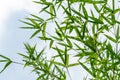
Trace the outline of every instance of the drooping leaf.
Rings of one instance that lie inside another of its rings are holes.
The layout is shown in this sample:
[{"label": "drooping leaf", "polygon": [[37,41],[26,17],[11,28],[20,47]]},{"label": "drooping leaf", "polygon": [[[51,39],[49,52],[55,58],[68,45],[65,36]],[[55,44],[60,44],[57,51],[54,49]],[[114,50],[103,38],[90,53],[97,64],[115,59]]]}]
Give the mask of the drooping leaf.
[{"label": "drooping leaf", "polygon": [[67,37],[66,40],[68,44],[71,48],[73,47],[72,43]]},{"label": "drooping leaf", "polygon": [[54,42],[54,40],[51,40],[50,43],[50,47],[51,49]]},{"label": "drooping leaf", "polygon": [[90,72],[90,69],[89,69],[81,62],[78,63],[90,74],[94,77],[94,76],[91,70]]},{"label": "drooping leaf", "polygon": [[77,63],[72,63],[74,64],[70,64],[69,63],[68,68],[73,67],[75,67],[81,64]]},{"label": "drooping leaf", "polygon": [[116,44],[117,41],[115,39],[108,35],[105,35],[109,40],[115,42]]},{"label": "drooping leaf", "polygon": [[65,65],[65,58],[64,57],[58,48],[56,47],[58,53],[60,58]]},{"label": "drooping leaf", "polygon": [[30,38],[30,39],[37,35],[41,30],[40,29],[36,31],[35,31]]},{"label": "drooping leaf", "polygon": [[4,68],[0,71],[1,74],[12,62],[13,61],[9,61],[5,64]]},{"label": "drooping leaf", "polygon": [[69,63],[69,56],[67,46],[65,46],[65,65],[67,66]]}]

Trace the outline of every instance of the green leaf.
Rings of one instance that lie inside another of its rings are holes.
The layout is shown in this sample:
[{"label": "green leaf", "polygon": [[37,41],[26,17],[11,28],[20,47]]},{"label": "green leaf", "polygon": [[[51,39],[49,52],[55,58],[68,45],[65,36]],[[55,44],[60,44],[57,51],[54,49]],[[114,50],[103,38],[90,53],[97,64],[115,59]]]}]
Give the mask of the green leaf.
[{"label": "green leaf", "polygon": [[114,14],[115,14],[119,12],[120,12],[120,8],[114,10]]},{"label": "green leaf", "polygon": [[45,37],[46,37],[46,27],[47,23],[46,22],[41,26],[43,27],[42,32],[42,36]]},{"label": "green leaf", "polygon": [[111,21],[108,19],[110,18],[108,18],[102,14],[101,13],[102,18],[111,25],[113,25]]},{"label": "green leaf", "polygon": [[27,59],[29,59],[29,56],[25,55],[21,53],[18,53],[19,55]]},{"label": "green leaf", "polygon": [[61,41],[62,41],[62,39],[55,36],[50,36],[56,40]]},{"label": "green leaf", "polygon": [[93,4],[94,7],[97,12],[99,12],[99,9],[96,4]]},{"label": "green leaf", "polygon": [[85,18],[88,19],[88,13],[85,7],[85,3],[82,7]]},{"label": "green leaf", "polygon": [[65,65],[65,57],[64,59],[63,55],[57,47],[56,48],[60,58]]},{"label": "green leaf", "polygon": [[[31,28],[36,26],[35,25],[29,22],[23,21],[21,19],[20,22],[21,22],[28,25],[31,26]],[[21,28],[24,28],[24,27],[21,27]],[[29,27],[30,28],[30,27]],[[26,29],[27,29],[27,28]]]},{"label": "green leaf", "polygon": [[79,61],[79,64],[90,74],[94,77],[93,73],[91,72],[93,71],[89,71],[91,70],[87,68],[83,63]]},{"label": "green leaf", "polygon": [[5,62],[9,60],[7,60],[0,60],[0,62]]},{"label": "green leaf", "polygon": [[67,9],[68,8],[65,8],[62,4],[61,6],[63,9],[65,14],[66,12],[67,16],[69,16],[70,18],[71,14]]},{"label": "green leaf", "polygon": [[45,48],[43,48],[37,55],[36,60],[39,60],[42,55],[44,54]]},{"label": "green leaf", "polygon": [[83,18],[86,19],[86,17],[84,16],[79,12],[74,9],[71,9],[74,13],[78,15],[78,16]]},{"label": "green leaf", "polygon": [[30,24],[36,25],[34,27],[39,29],[40,27],[39,23],[37,23],[34,19],[30,18],[26,18],[26,19],[31,21],[32,23]]},{"label": "green leaf", "polygon": [[37,35],[41,30],[40,29],[36,31],[35,31],[30,38],[30,39]]},{"label": "green leaf", "polygon": [[51,49],[54,42],[54,40],[51,40],[50,43],[50,47]]},{"label": "green leaf", "polygon": [[58,42],[59,45],[66,46],[72,48],[70,46],[65,43],[60,42],[62,43]]},{"label": "green leaf", "polygon": [[51,40],[51,38],[47,37],[37,37],[41,39],[42,40],[46,40],[44,41],[48,40]]},{"label": "green leaf", "polygon": [[76,50],[84,50],[84,48],[81,48],[79,44],[74,43],[77,48]]},{"label": "green leaf", "polygon": [[33,14],[30,15],[33,16],[35,18],[36,18],[41,22],[45,21],[41,18]]},{"label": "green leaf", "polygon": [[67,66],[69,63],[69,56],[67,46],[65,46],[65,65]]},{"label": "green leaf", "polygon": [[[51,4],[50,9],[50,13],[54,14],[54,16],[56,16],[56,12],[53,4],[52,6]],[[52,16],[51,15],[51,17],[52,17]]]},{"label": "green leaf", "polygon": [[0,56],[1,57],[7,60],[11,61],[8,57],[1,55]]},{"label": "green leaf", "polygon": [[66,40],[69,46],[72,48],[73,46],[71,42],[67,37]]},{"label": "green leaf", "polygon": [[52,61],[54,60],[50,61],[52,60],[48,60],[48,62],[51,62],[55,64],[56,65],[58,65],[64,67],[66,66],[64,64],[57,61]]},{"label": "green leaf", "polygon": [[82,2],[92,4],[98,4],[105,3],[105,1],[103,0],[70,0],[72,3],[77,2]]},{"label": "green leaf", "polygon": [[51,16],[56,16],[56,15],[52,13],[47,10],[43,10]]},{"label": "green leaf", "polygon": [[74,40],[80,41],[82,40],[78,37],[70,36],[65,36],[67,37]]},{"label": "green leaf", "polygon": [[58,28],[62,34],[63,37],[65,35],[57,21],[55,21],[56,24]]},{"label": "green leaf", "polygon": [[[107,49],[110,53],[111,57],[116,56],[115,52],[114,51],[111,44],[109,42],[108,45],[106,47]],[[116,58],[117,58],[118,57],[116,57]]]},{"label": "green leaf", "polygon": [[37,80],[41,80],[45,75],[46,77],[46,74],[41,74],[37,79]]},{"label": "green leaf", "polygon": [[72,63],[74,64],[69,64],[68,67],[70,68],[71,67],[75,67],[81,64],[79,63]]},{"label": "green leaf", "polygon": [[110,12],[112,12],[114,11],[110,8],[106,6],[104,8]]},{"label": "green leaf", "polygon": [[77,37],[81,38],[81,33],[77,26],[74,28],[77,35]]},{"label": "green leaf", "polygon": [[117,26],[116,36],[117,42],[119,40],[120,28],[119,29],[120,26]]},{"label": "green leaf", "polygon": [[29,56],[29,59],[35,60],[35,56],[34,53],[36,52],[35,48],[36,50],[36,45],[35,45],[32,47],[27,43],[23,45],[25,46],[25,47]]},{"label": "green leaf", "polygon": [[40,12],[44,12],[48,7],[49,9],[49,5],[47,5],[41,9]]},{"label": "green leaf", "polygon": [[81,39],[83,40],[85,36],[86,31],[87,21],[86,21],[82,27],[81,31],[82,31]]},{"label": "green leaf", "polygon": [[64,78],[65,76],[63,72],[62,69],[60,69],[56,64],[55,66],[57,70],[60,74],[60,76],[61,74]]},{"label": "green leaf", "polygon": [[103,24],[103,20],[102,22],[101,20],[94,17],[90,17],[89,15],[89,18],[93,21],[89,21],[91,22],[99,24]]},{"label": "green leaf", "polygon": [[115,42],[116,43],[118,41],[116,40],[110,36],[106,35],[105,35],[109,40]]},{"label": "green leaf", "polygon": [[96,50],[94,46],[94,43],[90,43],[92,42],[89,40],[82,42],[89,48],[93,51],[96,52]]},{"label": "green leaf", "polygon": [[12,62],[13,61],[9,61],[5,64],[4,68],[0,71],[1,74]]}]

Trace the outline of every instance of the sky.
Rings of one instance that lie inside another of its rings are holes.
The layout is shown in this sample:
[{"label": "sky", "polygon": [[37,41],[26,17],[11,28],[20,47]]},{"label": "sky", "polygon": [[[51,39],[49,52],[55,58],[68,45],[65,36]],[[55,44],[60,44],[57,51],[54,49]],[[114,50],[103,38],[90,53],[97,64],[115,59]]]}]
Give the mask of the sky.
[{"label": "sky", "polygon": [[[2,54],[9,57],[14,61],[19,62],[22,60],[22,57],[15,53],[22,52],[24,52],[25,48],[24,50],[23,42],[31,42],[29,43],[34,44],[35,41],[33,40],[29,40],[29,38],[32,33],[32,31],[27,30],[23,30],[19,28],[25,26],[18,20],[22,20],[26,17],[31,13],[37,14],[40,8],[40,6],[32,2],[32,0],[1,0],[0,3],[0,54]],[[31,72],[31,68],[24,68],[22,65],[12,64],[1,74],[0,75],[0,80],[36,80],[36,76],[37,77],[34,73]],[[83,78],[83,76],[86,76],[86,72],[80,67],[75,67],[77,68],[72,68],[70,69],[72,77],[74,80],[78,80]],[[75,78],[76,74],[78,74],[81,76],[76,77]],[[3,64],[0,63],[0,69]],[[41,43],[40,43],[41,45],[43,44]],[[41,47],[40,47],[41,49],[43,48]]]},{"label": "sky", "polygon": [[[18,62],[22,60],[22,57],[18,56],[17,52],[21,52],[25,50],[24,49],[23,42],[27,42],[30,41],[29,38],[32,32],[24,30],[22,30],[18,27],[23,27],[24,25],[20,22],[18,21],[24,19],[26,17],[31,13],[37,13],[38,11],[39,6],[35,4],[30,0],[1,0],[0,3],[0,54],[2,54],[9,57],[14,61],[18,61]],[[30,68],[24,68],[22,65],[12,64],[1,74],[0,75],[0,80],[36,80],[36,75],[33,73],[32,73]],[[1,67],[2,66],[4,65],[0,63],[0,69]]]}]

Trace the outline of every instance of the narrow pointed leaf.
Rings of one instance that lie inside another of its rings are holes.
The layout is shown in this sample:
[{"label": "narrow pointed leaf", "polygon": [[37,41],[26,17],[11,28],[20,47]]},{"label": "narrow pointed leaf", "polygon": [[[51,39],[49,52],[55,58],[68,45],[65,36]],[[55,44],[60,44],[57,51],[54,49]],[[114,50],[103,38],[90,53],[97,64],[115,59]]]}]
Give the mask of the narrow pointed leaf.
[{"label": "narrow pointed leaf", "polygon": [[0,71],[1,74],[12,62],[13,61],[9,61],[5,64],[4,68]]}]

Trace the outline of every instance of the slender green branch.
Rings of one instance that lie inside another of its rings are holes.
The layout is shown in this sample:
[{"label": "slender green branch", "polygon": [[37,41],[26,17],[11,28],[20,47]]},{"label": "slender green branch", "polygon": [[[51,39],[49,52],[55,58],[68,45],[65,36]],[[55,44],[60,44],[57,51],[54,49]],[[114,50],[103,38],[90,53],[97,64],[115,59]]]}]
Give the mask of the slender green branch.
[{"label": "slender green branch", "polygon": [[25,65],[23,63],[12,61],[12,63],[21,65]]},{"label": "slender green branch", "polygon": [[67,72],[70,79],[71,80],[72,80],[72,78],[69,71],[67,67],[66,68]]}]

